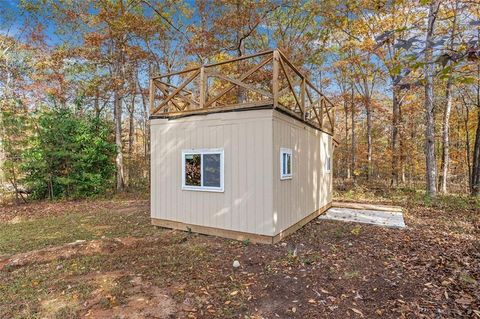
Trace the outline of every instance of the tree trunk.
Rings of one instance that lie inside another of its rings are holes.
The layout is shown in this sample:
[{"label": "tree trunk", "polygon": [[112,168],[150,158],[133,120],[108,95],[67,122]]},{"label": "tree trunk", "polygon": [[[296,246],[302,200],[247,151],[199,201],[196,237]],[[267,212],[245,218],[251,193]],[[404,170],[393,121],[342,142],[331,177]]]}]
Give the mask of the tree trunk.
[{"label": "tree trunk", "polygon": [[428,24],[425,42],[425,81],[425,119],[426,123],[425,134],[426,173],[426,186],[427,194],[432,197],[435,197],[437,193],[436,184],[436,170],[435,147],[435,133],[434,110],[434,91],[433,84],[434,72],[433,49],[432,45],[435,21],[436,19],[440,4],[440,0],[432,0],[429,7]]},{"label": "tree trunk", "polygon": [[[115,84],[114,93],[114,109],[115,131],[115,141],[117,149],[116,161],[117,175],[117,191],[123,191],[125,186],[125,178],[123,154],[122,135],[122,107],[124,90],[125,72],[125,59],[124,44],[126,41],[126,36],[124,33],[118,42],[114,43],[114,47],[118,58],[114,65],[115,75],[115,80],[119,81]],[[124,16],[124,9],[123,0],[120,0],[120,14]]]},{"label": "tree trunk", "polygon": [[[397,149],[398,141],[399,117],[400,109],[398,101],[397,90],[395,84],[394,84],[392,90],[392,112],[393,110],[392,119],[392,142],[391,147],[392,157],[391,186],[398,185],[398,154]],[[396,81],[393,78],[392,80],[394,82]]]},{"label": "tree trunk", "polygon": [[[475,136],[475,140],[473,153],[472,166],[472,170],[470,188],[472,196],[480,196],[480,62],[477,65],[477,87],[476,98],[477,120],[477,126]],[[480,26],[477,30],[478,43],[480,46]]]},{"label": "tree trunk", "polygon": [[465,101],[465,97],[462,96],[463,104],[465,107],[465,115],[463,118],[463,122],[465,134],[465,152],[467,163],[468,188],[471,192],[472,173],[471,156],[469,125],[469,111],[467,102]]},{"label": "tree trunk", "polygon": [[[348,146],[348,102],[346,96],[346,94],[344,94],[343,97],[343,102],[345,117],[345,140],[346,150]],[[350,172],[351,167],[348,156],[345,156],[345,167],[347,168],[346,177],[348,179],[352,178],[351,177],[351,170]],[[342,93],[346,93],[344,89]]]},{"label": "tree trunk", "polygon": [[99,90],[98,85],[96,88],[94,102],[94,107],[96,119],[100,117],[101,110],[99,104]]},{"label": "tree trunk", "polygon": [[121,95],[118,91],[118,88],[116,88],[114,94],[114,108],[115,130],[115,142],[117,149],[116,159],[117,177],[117,191],[123,191],[125,183],[124,176],[124,165],[123,161],[122,140],[122,99]]},{"label": "tree trunk", "polygon": [[398,132],[399,144],[399,158],[400,156],[399,170],[401,175],[400,178],[400,183],[405,185],[406,181],[405,162],[406,158],[405,153],[404,132],[405,134],[404,126],[402,110],[402,102],[398,100],[398,110],[399,108],[398,115],[398,124],[399,128]]},{"label": "tree trunk", "polygon": [[352,82],[351,91],[351,132],[352,130],[351,137],[351,170],[354,183],[356,182],[356,171],[355,173],[356,167],[356,144],[355,123],[355,117],[354,96],[354,89],[353,84]]},{"label": "tree trunk", "polygon": [[370,180],[371,176],[372,166],[372,112],[370,103],[370,99],[369,96],[366,100],[366,105],[367,127],[367,180]]},{"label": "tree trunk", "polygon": [[472,174],[472,183],[471,189],[472,195],[476,196],[480,196],[480,107],[477,106],[477,129],[475,135],[475,145],[473,149],[473,158],[472,165],[473,163]]},{"label": "tree trunk", "polygon": [[[447,193],[447,185],[449,162],[449,130],[450,126],[449,122],[452,106],[453,94],[452,89],[453,83],[452,74],[450,74],[447,82],[446,91],[446,105],[444,109],[442,127],[442,149],[441,168],[439,182],[439,191],[445,194]],[[449,50],[453,52],[454,46],[456,24],[456,20],[458,7],[458,1],[456,1],[455,5],[451,31],[450,36],[450,41]],[[452,66],[451,61],[449,64],[450,68]]]},{"label": "tree trunk", "polygon": [[475,136],[475,140],[473,154],[472,166],[471,189],[471,194],[475,196],[480,196],[480,82],[477,91],[477,126]]},{"label": "tree trunk", "polygon": [[452,105],[452,80],[450,76],[447,83],[446,92],[446,104],[443,115],[442,132],[442,151],[441,166],[439,182],[439,189],[441,193],[447,194],[447,184],[449,161],[449,122]]},{"label": "tree trunk", "polygon": [[149,139],[148,118],[148,109],[147,104],[146,97],[140,84],[140,81],[138,77],[138,72],[137,75],[137,86],[142,98],[142,109],[143,123],[142,123],[144,134],[143,143],[145,164],[147,161],[149,150],[149,143],[150,137]]},{"label": "tree trunk", "polygon": [[133,154],[134,138],[135,129],[134,124],[134,120],[135,100],[135,93],[133,93],[130,109],[129,107],[129,142],[128,153],[130,160]]}]

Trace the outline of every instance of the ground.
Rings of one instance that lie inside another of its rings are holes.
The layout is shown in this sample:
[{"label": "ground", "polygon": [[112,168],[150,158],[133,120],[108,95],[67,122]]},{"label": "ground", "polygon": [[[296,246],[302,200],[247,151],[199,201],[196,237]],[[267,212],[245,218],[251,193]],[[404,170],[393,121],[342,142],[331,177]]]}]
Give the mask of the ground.
[{"label": "ground", "polygon": [[[282,242],[275,245],[261,245],[157,228],[150,225],[148,200],[134,197],[84,201],[40,202],[17,206],[2,207],[0,215],[0,318],[403,318],[480,318],[480,206],[478,201],[463,197],[444,197],[435,201],[425,201],[421,194],[407,190],[385,198],[371,190],[357,192],[345,191],[336,194],[344,200],[374,200],[392,204],[404,204],[407,230],[330,221],[313,221]],[[240,268],[231,267],[234,260],[240,261]]]}]

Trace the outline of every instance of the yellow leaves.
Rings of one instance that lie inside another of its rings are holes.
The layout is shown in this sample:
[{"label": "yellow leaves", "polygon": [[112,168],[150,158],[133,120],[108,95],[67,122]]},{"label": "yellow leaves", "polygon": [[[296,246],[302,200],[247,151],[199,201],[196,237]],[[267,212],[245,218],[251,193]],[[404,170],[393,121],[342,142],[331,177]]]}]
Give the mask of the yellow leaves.
[{"label": "yellow leaves", "polygon": [[355,226],[351,231],[352,234],[356,236],[358,236],[361,232],[362,227],[360,226]]}]

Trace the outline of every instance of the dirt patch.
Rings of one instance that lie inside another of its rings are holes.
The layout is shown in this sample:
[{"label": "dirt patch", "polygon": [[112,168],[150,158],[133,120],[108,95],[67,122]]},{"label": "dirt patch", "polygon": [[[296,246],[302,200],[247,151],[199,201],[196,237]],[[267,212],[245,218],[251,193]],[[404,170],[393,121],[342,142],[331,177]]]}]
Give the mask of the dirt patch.
[{"label": "dirt patch", "polygon": [[111,253],[118,249],[129,248],[135,248],[135,246],[141,243],[151,241],[155,242],[158,238],[152,237],[138,238],[129,237],[125,238],[105,239],[88,241],[82,240],[78,240],[74,242],[63,245],[22,253],[7,257],[2,259],[0,255],[0,270],[11,267],[19,267],[35,263],[47,263],[56,260],[65,260],[75,257]]},{"label": "dirt patch", "polygon": [[[88,308],[82,311],[81,315],[86,318],[127,318],[131,319],[150,318],[158,318],[162,319],[171,318],[177,311],[177,306],[174,300],[169,296],[167,291],[144,281],[141,277],[134,277],[130,282],[131,286],[121,293],[129,296],[119,304],[115,297],[109,294],[110,290],[103,287],[95,291],[95,298],[86,302]],[[108,304],[102,303],[104,299],[108,300]]]}]

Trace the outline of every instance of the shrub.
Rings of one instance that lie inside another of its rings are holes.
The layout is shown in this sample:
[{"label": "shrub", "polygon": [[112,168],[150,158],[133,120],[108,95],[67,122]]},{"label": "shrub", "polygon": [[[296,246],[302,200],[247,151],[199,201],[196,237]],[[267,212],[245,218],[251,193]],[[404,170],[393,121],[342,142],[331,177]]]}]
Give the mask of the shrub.
[{"label": "shrub", "polygon": [[67,108],[47,109],[39,111],[32,120],[35,128],[29,142],[29,146],[23,154],[23,162],[22,169],[25,175],[24,182],[32,193],[34,198],[81,198],[101,194],[107,191],[112,185],[115,170],[114,159],[116,147],[112,140],[111,125],[105,121],[89,115],[77,115]]}]

